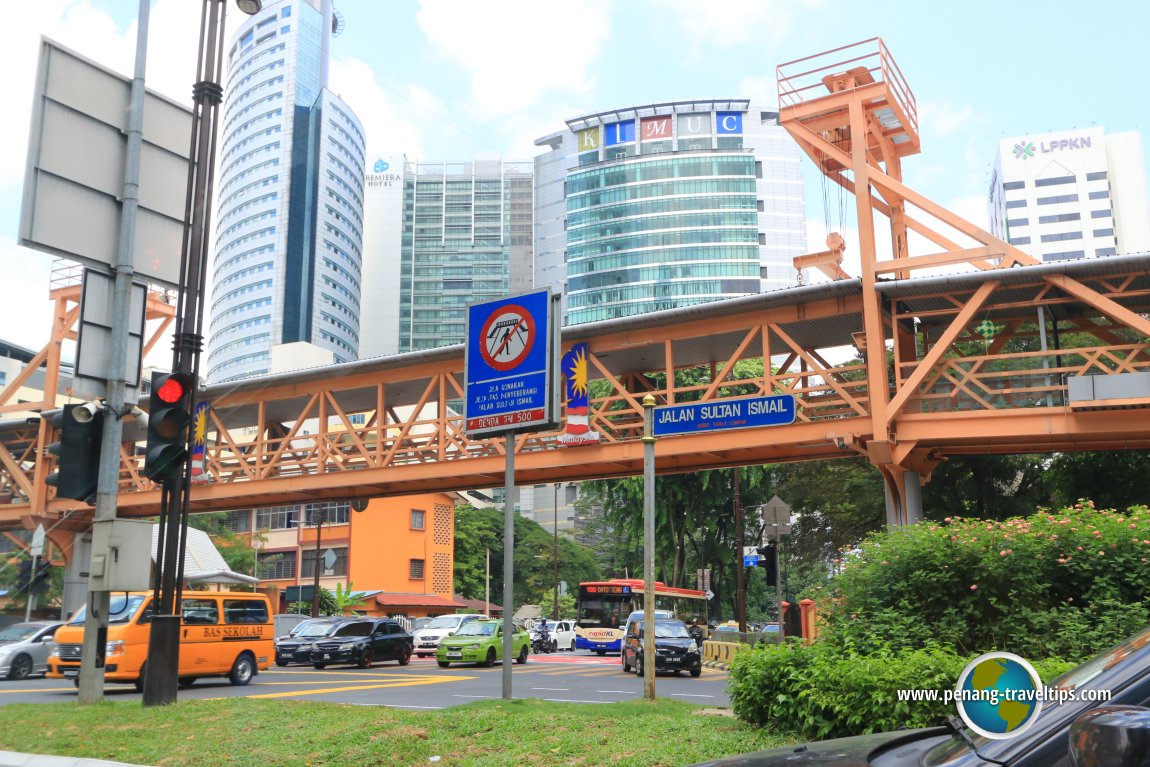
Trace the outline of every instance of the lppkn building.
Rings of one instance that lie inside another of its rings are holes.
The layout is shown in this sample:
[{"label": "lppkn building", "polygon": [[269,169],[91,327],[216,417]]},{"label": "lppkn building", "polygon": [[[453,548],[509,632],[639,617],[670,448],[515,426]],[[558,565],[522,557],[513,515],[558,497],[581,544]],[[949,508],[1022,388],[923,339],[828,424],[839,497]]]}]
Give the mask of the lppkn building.
[{"label": "lppkn building", "polygon": [[804,280],[794,267],[793,258],[807,252],[805,210],[799,148],[778,122],[778,111],[759,107],[746,100],[705,100],[644,105],[568,119],[565,130],[539,138],[535,144],[548,150],[535,159],[534,284],[564,292],[567,324],[610,319],[794,286]]},{"label": "lppkn building", "polygon": [[216,241],[205,369],[208,382],[217,383],[272,373],[272,346],[309,343],[339,363],[358,359],[360,334],[365,138],[361,123],[349,106],[327,88],[330,43],[341,22],[329,0],[265,0],[263,10],[241,25],[228,47],[221,117]]}]

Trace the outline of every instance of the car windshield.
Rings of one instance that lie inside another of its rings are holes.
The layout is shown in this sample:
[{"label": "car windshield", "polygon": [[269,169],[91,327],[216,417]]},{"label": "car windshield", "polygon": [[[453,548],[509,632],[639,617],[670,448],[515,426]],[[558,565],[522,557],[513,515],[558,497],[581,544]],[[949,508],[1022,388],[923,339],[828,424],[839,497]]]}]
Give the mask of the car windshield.
[{"label": "car windshield", "polygon": [[295,635],[298,637],[309,638],[329,636],[340,624],[336,623],[318,623],[308,625]]},{"label": "car windshield", "polygon": [[[113,595],[110,600],[109,611],[109,624],[120,624],[129,622],[137,610],[147,597],[143,595]],[[86,606],[80,609],[69,621],[69,625],[81,625],[85,622],[86,614]]]},{"label": "car windshield", "polygon": [[691,638],[684,623],[678,622],[657,622],[655,628],[655,634],[656,638]]},{"label": "car windshield", "polygon": [[465,636],[492,636],[496,634],[497,624],[484,622],[473,621],[466,624],[455,634],[456,637]]},{"label": "car windshield", "polygon": [[0,642],[13,642],[25,640],[33,636],[41,627],[36,625],[28,624],[17,624],[7,627],[0,631]]},{"label": "car windshield", "polygon": [[434,619],[423,628],[428,629],[453,629],[458,626],[460,619],[456,616],[439,616]]}]

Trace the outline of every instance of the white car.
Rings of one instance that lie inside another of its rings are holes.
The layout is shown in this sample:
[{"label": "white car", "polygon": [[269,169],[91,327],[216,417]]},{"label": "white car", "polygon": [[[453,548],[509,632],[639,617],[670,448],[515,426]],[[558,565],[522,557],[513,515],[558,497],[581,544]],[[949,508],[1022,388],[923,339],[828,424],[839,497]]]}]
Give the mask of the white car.
[{"label": "white car", "polygon": [[557,621],[547,620],[545,622],[554,647],[559,650],[567,650],[574,651],[576,638],[575,631],[575,622],[570,620],[563,620]]},{"label": "white car", "polygon": [[414,646],[414,652],[419,657],[425,657],[435,655],[441,640],[446,637],[454,634],[463,624],[476,620],[484,619],[487,617],[479,614],[450,614],[436,617],[422,628],[413,632]]}]

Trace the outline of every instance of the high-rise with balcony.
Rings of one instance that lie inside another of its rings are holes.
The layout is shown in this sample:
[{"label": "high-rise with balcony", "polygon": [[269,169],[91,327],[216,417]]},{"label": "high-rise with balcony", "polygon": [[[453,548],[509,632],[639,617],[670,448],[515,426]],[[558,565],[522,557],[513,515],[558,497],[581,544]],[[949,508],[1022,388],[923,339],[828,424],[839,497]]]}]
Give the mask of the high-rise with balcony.
[{"label": "high-rise with balcony", "polygon": [[1150,211],[1140,134],[1135,131],[1108,134],[1100,127],[1025,135],[1001,140],[989,193],[990,232],[1043,261],[1053,261],[1107,256],[1150,251]]},{"label": "high-rise with balcony", "polygon": [[205,371],[209,381],[216,383],[270,373],[273,346],[303,342],[329,352],[336,363],[358,359],[360,332],[365,139],[362,124],[351,109],[327,88],[330,42],[342,22],[329,0],[265,0],[263,10],[243,23],[227,48],[225,95],[220,118],[220,153],[215,255]]},{"label": "high-rise with balcony", "polygon": [[756,106],[746,100],[707,100],[638,106],[568,119],[567,129],[535,141],[549,150],[536,158],[535,284],[563,291],[568,324],[616,318],[793,286],[803,281],[792,259],[807,252],[805,212],[799,148],[778,122],[778,112]]}]

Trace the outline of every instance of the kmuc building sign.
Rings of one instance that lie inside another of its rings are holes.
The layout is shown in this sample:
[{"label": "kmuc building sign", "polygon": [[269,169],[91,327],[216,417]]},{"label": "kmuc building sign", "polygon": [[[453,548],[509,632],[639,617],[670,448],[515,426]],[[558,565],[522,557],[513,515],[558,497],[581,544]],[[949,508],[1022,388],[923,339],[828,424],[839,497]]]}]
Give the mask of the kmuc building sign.
[{"label": "kmuc building sign", "polygon": [[576,144],[579,152],[594,151],[606,146],[635,143],[637,136],[640,141],[668,140],[672,138],[672,120],[675,119],[675,134],[681,138],[717,135],[723,136],[742,135],[745,112],[727,111],[717,111],[647,117],[639,119],[628,119],[599,125],[576,132]]}]

